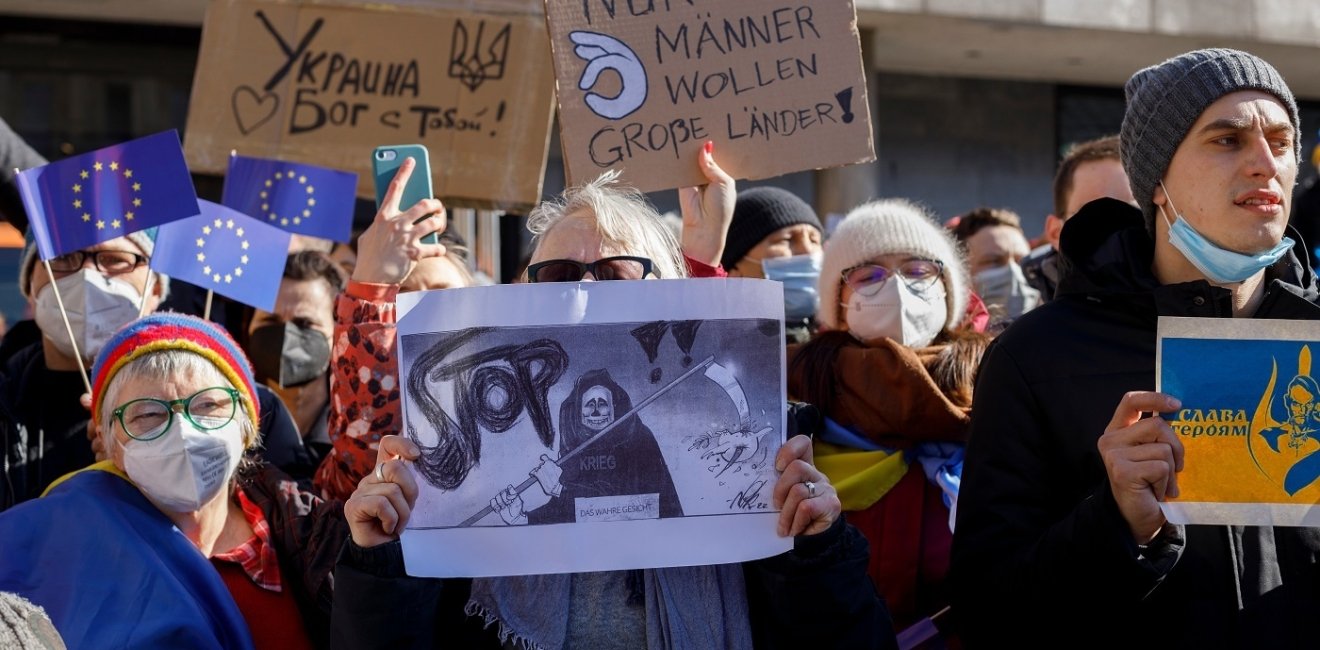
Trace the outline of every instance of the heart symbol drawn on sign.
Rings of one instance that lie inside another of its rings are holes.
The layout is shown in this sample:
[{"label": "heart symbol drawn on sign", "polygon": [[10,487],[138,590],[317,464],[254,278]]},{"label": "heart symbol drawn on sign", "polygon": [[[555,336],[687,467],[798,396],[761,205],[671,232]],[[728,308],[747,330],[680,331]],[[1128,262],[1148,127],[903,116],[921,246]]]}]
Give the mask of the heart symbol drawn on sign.
[{"label": "heart symbol drawn on sign", "polygon": [[233,94],[231,102],[235,119],[242,134],[247,135],[274,117],[279,107],[279,97],[270,92],[260,95],[249,86],[239,86]]}]

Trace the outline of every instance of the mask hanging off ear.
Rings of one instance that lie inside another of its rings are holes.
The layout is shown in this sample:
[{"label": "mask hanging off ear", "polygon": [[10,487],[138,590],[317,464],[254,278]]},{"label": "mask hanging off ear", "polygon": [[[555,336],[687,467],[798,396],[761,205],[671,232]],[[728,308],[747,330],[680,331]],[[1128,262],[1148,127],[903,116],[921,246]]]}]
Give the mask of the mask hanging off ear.
[{"label": "mask hanging off ear", "polygon": [[1295,241],[1285,236],[1279,244],[1265,251],[1254,254],[1245,254],[1219,247],[1193,228],[1177,210],[1167,189],[1160,180],[1168,203],[1175,216],[1175,220],[1170,222],[1163,206],[1157,206],[1169,227],[1168,241],[1177,250],[1210,281],[1217,284],[1235,284],[1243,281],[1275,263],[1293,247]]}]

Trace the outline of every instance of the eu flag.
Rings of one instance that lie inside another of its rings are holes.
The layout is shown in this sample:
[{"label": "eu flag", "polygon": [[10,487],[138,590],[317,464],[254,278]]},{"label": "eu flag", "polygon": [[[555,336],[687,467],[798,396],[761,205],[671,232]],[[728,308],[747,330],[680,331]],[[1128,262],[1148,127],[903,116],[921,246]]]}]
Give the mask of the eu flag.
[{"label": "eu flag", "polygon": [[357,174],[312,165],[231,155],[223,193],[222,204],[290,232],[342,242],[350,241],[357,180]]},{"label": "eu flag", "polygon": [[273,311],[287,258],[291,234],[221,205],[204,200],[198,200],[202,210],[198,216],[162,225],[158,230],[155,249],[150,265],[152,269],[265,311]]},{"label": "eu flag", "polygon": [[42,259],[49,259],[137,231],[199,214],[198,201],[176,130],[170,130],[19,172],[18,185]]}]

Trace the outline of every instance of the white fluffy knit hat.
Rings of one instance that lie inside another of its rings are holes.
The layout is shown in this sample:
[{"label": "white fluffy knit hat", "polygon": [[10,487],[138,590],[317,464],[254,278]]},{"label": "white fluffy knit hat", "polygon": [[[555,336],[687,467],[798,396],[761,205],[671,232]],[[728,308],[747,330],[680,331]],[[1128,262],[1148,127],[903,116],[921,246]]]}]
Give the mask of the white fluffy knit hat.
[{"label": "white fluffy knit hat", "polygon": [[824,244],[822,269],[818,281],[820,304],[817,321],[831,329],[840,329],[842,324],[838,322],[841,276],[844,271],[887,254],[909,254],[941,262],[943,266],[942,280],[945,284],[947,311],[945,329],[953,329],[963,321],[969,300],[969,275],[964,255],[952,234],[942,227],[921,207],[903,199],[887,199],[866,203],[852,210]]}]

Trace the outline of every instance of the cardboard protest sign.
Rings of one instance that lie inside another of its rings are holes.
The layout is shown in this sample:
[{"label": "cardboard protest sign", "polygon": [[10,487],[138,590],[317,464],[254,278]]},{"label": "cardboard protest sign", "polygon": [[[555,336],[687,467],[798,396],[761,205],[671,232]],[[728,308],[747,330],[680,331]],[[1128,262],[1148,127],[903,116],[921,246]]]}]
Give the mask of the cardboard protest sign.
[{"label": "cardboard protest sign", "polygon": [[1181,410],[1163,415],[1185,448],[1184,468],[1177,478],[1180,496],[1161,504],[1169,521],[1182,524],[1320,526],[1320,390],[1311,356],[1320,352],[1320,323],[1300,321],[1164,318],[1159,321],[1158,389],[1181,400]]},{"label": "cardboard protest sign", "polygon": [[777,476],[773,460],[786,435],[782,287],[770,281],[742,279],[502,285],[401,295],[398,343],[404,431],[423,451],[412,465],[421,491],[402,537],[407,571],[420,577],[521,575],[731,563],[789,551],[792,540],[776,536],[777,513],[770,500]]},{"label": "cardboard protest sign", "polygon": [[435,192],[453,204],[505,207],[534,204],[540,196],[553,111],[551,68],[546,60],[546,37],[538,14],[508,10],[492,14],[473,10],[342,2],[292,3],[272,0],[215,0],[208,8],[190,107],[185,149],[192,171],[224,173],[232,149],[242,155],[316,164],[359,173],[358,196],[372,196],[371,152],[375,146],[417,142],[429,147]]},{"label": "cardboard protest sign", "polygon": [[591,179],[607,169],[620,168],[626,181],[645,192],[706,183],[696,164],[698,151],[707,140],[714,140],[717,162],[736,178],[757,179],[798,171],[874,160],[866,86],[854,6],[852,0],[800,0],[776,5],[752,0],[679,0],[632,2],[609,0],[546,0],[546,10],[558,89],[564,163],[571,185]]}]

